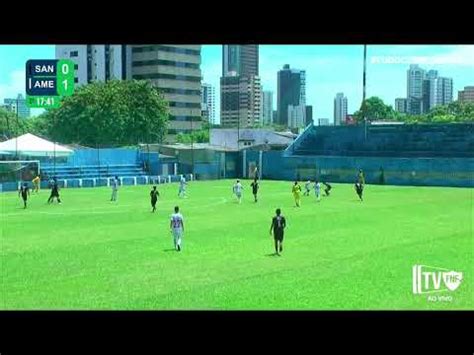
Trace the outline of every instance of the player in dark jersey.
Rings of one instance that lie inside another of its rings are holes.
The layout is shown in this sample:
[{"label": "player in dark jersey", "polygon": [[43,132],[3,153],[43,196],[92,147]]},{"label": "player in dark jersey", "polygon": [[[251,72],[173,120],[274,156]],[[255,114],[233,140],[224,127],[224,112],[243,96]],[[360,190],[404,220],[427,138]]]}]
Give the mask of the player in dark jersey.
[{"label": "player in dark jersey", "polygon": [[270,233],[271,235],[273,231],[273,233],[275,245],[275,255],[279,256],[283,249],[284,229],[286,226],[286,222],[285,217],[281,215],[281,211],[278,207],[278,209],[276,209],[276,216],[272,218],[272,223],[270,229]]},{"label": "player in dark jersey", "polygon": [[256,176],[254,180],[251,184],[252,190],[252,192],[254,196],[254,201],[257,202],[257,195],[259,187],[259,186]]},{"label": "player in dark jersey", "polygon": [[48,200],[48,203],[52,203],[55,196],[59,204],[61,204],[61,201],[59,195],[59,186],[56,178],[53,178],[51,182],[51,192],[50,196]]},{"label": "player in dark jersey", "polygon": [[28,208],[27,207],[27,200],[30,195],[30,190],[27,183],[24,183],[24,184],[20,186],[19,193],[19,197],[21,196],[23,200],[24,204],[24,209]]},{"label": "player in dark jersey", "polygon": [[362,198],[363,192],[363,185],[358,179],[355,184],[355,188],[357,195],[358,195],[361,202],[363,201],[363,196]]},{"label": "player in dark jersey", "polygon": [[364,173],[362,169],[359,169],[359,171],[357,177],[357,181],[362,185],[362,189],[364,184],[365,186],[365,178]]},{"label": "player in dark jersey", "polygon": [[151,200],[152,212],[155,212],[156,208],[157,199],[160,195],[156,187],[157,186],[153,186],[153,188],[150,193]]},{"label": "player in dark jersey", "polygon": [[330,195],[330,191],[332,188],[332,187],[329,183],[325,182],[323,182],[323,184],[325,187],[324,192],[325,190],[325,195],[328,196]]}]

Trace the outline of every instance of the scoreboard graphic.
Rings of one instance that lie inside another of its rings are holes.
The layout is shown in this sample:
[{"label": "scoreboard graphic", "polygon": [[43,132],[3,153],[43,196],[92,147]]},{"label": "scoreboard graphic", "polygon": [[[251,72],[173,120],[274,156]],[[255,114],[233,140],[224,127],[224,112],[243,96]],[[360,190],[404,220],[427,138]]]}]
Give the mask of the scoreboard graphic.
[{"label": "scoreboard graphic", "polygon": [[59,107],[62,98],[66,96],[71,96],[74,92],[74,62],[70,60],[28,60],[26,64],[26,102],[28,107],[33,108],[52,108]]}]

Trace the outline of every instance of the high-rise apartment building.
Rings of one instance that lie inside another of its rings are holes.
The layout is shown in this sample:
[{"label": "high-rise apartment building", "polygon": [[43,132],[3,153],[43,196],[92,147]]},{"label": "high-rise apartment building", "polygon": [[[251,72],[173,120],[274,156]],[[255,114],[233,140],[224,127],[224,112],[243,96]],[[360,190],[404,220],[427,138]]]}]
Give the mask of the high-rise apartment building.
[{"label": "high-rise apartment building", "polygon": [[277,74],[277,108],[278,112],[277,117],[277,124],[293,128],[304,126],[306,113],[306,78],[305,71],[291,68],[287,63]]},{"label": "high-rise apartment building", "polygon": [[467,86],[462,90],[458,91],[458,101],[462,103],[474,103],[474,86]]},{"label": "high-rise apartment building", "polygon": [[221,125],[234,127],[236,126],[245,127],[254,125],[260,123],[262,102],[260,78],[256,76],[247,77],[234,75],[236,76],[231,76],[221,77],[220,83],[221,87]]},{"label": "high-rise apartment building", "polygon": [[337,93],[335,98],[334,101],[334,124],[336,125],[340,125],[344,123],[345,123],[346,118],[348,110],[348,102],[347,97],[345,97],[343,93]]},{"label": "high-rise apartment building", "polygon": [[202,114],[203,120],[208,122],[212,124],[216,124],[215,109],[215,87],[210,84],[202,83],[202,89],[201,96]]},{"label": "high-rise apartment building", "polygon": [[263,125],[269,125],[273,123],[273,92],[271,91],[263,91],[263,102],[262,117],[262,121]]},{"label": "high-rise apartment building", "polygon": [[395,101],[395,111],[402,113],[406,113],[407,111],[407,99],[405,98],[396,98]]},{"label": "high-rise apartment building", "polygon": [[421,69],[418,65],[414,64],[409,67],[407,74],[407,109],[408,113],[416,115],[424,112],[423,105],[423,90],[425,87],[425,97],[426,95],[426,83],[424,86],[425,74],[425,70]]},{"label": "high-rise apartment building", "polygon": [[220,81],[221,89],[221,113],[220,118],[222,126],[251,126],[260,123],[263,117],[263,113],[262,109],[263,103],[261,83],[258,74],[258,45],[223,45],[223,55],[222,76]]},{"label": "high-rise apartment building", "polygon": [[25,118],[31,117],[30,116],[30,108],[27,106],[26,101],[22,94],[18,94],[16,98],[5,98],[4,101],[5,107],[7,110],[12,112],[18,115],[18,117]]},{"label": "high-rise apartment building", "polygon": [[75,64],[75,84],[81,85],[97,81],[120,80],[130,79],[131,51],[130,46],[124,45],[57,45],[55,50],[56,52],[56,59],[71,59]]}]

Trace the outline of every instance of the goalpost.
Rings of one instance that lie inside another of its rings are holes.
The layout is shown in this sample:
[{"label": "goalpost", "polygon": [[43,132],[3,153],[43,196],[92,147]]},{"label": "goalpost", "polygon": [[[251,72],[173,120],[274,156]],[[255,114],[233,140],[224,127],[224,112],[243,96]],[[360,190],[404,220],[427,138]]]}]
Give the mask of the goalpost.
[{"label": "goalpost", "polygon": [[8,182],[12,182],[31,181],[35,177],[40,174],[40,160],[17,160],[15,161],[0,161],[0,184]]}]

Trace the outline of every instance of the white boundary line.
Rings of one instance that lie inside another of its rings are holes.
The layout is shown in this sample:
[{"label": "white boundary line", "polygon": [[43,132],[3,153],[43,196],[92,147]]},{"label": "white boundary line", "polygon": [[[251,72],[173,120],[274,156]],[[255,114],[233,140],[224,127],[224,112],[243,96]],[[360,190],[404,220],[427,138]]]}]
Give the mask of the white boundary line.
[{"label": "white boundary line", "polygon": [[[29,211],[33,211],[33,213],[27,215],[31,216],[35,214],[58,215],[86,214],[103,214],[124,213],[128,212],[123,207],[141,207],[136,205],[116,205],[112,204],[108,207],[102,207],[83,209],[77,209],[62,211],[35,211],[30,208]],[[218,202],[210,204],[205,205],[193,206],[187,206],[186,209],[203,208],[214,206],[227,203],[229,201],[225,198],[221,197]],[[3,214],[2,216],[9,217],[13,217],[20,216],[24,218],[25,214],[22,209],[22,212],[15,212]],[[171,201],[165,201],[160,204],[168,203]],[[173,201],[169,206],[176,205]],[[99,210],[106,210],[104,211],[97,211]],[[118,211],[115,209],[119,209]]]}]

